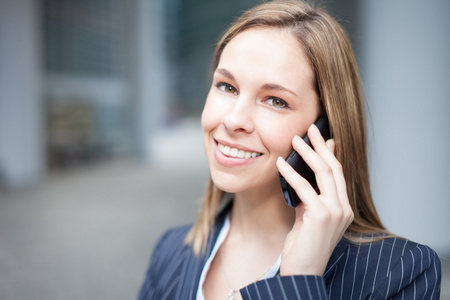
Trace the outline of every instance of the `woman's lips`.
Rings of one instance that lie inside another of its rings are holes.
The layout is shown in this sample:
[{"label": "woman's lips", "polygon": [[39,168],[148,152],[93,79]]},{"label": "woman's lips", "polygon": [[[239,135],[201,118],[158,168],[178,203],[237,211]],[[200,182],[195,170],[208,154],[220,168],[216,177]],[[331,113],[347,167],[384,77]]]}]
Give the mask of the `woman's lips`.
[{"label": "woman's lips", "polygon": [[233,158],[246,159],[255,158],[262,155],[261,153],[257,152],[251,152],[221,144],[223,143],[217,142],[217,147],[220,152],[226,156],[233,157]]},{"label": "woman's lips", "polygon": [[263,154],[258,152],[252,151],[247,151],[248,149],[234,145],[226,145],[221,142],[215,141],[215,149],[214,154],[217,162],[221,165],[228,167],[234,167],[241,166],[253,163],[257,159]]}]

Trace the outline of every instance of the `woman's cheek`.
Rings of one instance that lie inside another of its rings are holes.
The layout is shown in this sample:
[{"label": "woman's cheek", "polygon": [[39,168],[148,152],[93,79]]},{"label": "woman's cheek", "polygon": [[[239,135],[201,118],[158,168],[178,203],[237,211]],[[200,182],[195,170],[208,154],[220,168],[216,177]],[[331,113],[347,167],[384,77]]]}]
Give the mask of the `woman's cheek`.
[{"label": "woman's cheek", "polygon": [[211,104],[211,100],[207,99],[202,113],[201,120],[201,124],[204,132],[210,131],[213,127],[214,120],[217,120],[218,116],[216,116],[214,108]]},{"label": "woman's cheek", "polygon": [[265,123],[267,128],[271,128],[271,130],[267,131],[266,139],[267,143],[266,144],[267,148],[272,149],[272,154],[277,156],[281,156],[286,158],[292,150],[292,140],[296,133],[292,129],[293,127],[291,122],[291,124],[280,121],[272,123],[271,125]]}]

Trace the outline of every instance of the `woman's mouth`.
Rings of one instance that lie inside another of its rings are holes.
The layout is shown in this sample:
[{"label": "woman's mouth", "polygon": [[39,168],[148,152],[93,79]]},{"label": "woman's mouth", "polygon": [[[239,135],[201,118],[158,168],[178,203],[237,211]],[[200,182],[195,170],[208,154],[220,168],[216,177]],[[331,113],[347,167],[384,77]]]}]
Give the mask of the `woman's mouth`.
[{"label": "woman's mouth", "polygon": [[218,143],[218,150],[223,154],[230,157],[237,158],[246,159],[255,158],[262,155],[261,153],[255,152],[250,152],[231,147],[223,145],[224,144]]}]

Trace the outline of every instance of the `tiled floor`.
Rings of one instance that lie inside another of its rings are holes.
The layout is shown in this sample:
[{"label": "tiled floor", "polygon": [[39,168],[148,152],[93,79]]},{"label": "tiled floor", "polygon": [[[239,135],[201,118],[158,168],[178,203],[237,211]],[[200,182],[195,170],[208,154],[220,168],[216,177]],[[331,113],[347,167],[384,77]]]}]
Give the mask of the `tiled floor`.
[{"label": "tiled floor", "polygon": [[[99,165],[59,174],[51,174],[39,188],[7,194],[0,194],[0,299],[11,300],[43,299],[48,300],[97,299],[112,300],[135,299],[142,280],[152,247],[157,237],[168,227],[193,221],[197,211],[197,203],[202,194],[207,172],[206,164],[202,159],[202,148],[188,147],[197,137],[181,132],[174,132],[175,139],[158,138],[159,150],[154,150],[157,163],[152,166],[123,161]],[[450,259],[443,259],[444,270],[442,299],[450,299]],[[182,150],[183,156],[177,155]]]}]

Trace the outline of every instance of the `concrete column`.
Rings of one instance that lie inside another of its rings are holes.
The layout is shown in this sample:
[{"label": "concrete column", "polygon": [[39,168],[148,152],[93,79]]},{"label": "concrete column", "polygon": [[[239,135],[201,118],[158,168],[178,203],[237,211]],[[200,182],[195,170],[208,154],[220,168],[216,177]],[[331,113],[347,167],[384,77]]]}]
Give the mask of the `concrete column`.
[{"label": "concrete column", "polygon": [[450,116],[449,90],[450,86],[450,36],[448,32],[450,25],[450,2],[445,0],[420,1],[416,0],[401,1],[380,0],[376,1],[364,1],[361,13],[362,39],[361,54],[362,70],[368,99],[370,115],[369,124],[372,128],[371,142],[372,150],[371,156],[372,184],[376,205],[385,224],[392,232],[431,246],[441,253],[450,253],[450,239],[448,239],[450,227],[450,202],[449,197],[450,175]]},{"label": "concrete column", "polygon": [[42,105],[41,88],[41,73],[40,64],[42,57],[40,52],[39,41],[41,37],[40,29],[38,1],[30,0],[1,0],[0,5],[0,181],[12,188],[24,187],[37,182],[45,170],[44,147],[44,132],[43,128],[44,112]]},{"label": "concrete column", "polygon": [[164,50],[163,4],[162,0],[134,0],[135,7],[134,32],[131,39],[135,41],[130,44],[137,46],[131,50],[131,68],[130,72],[135,93],[134,109],[136,134],[136,151],[138,156],[145,160],[151,160],[152,139],[154,134],[161,125],[164,109],[168,106],[167,79],[167,65]]}]

